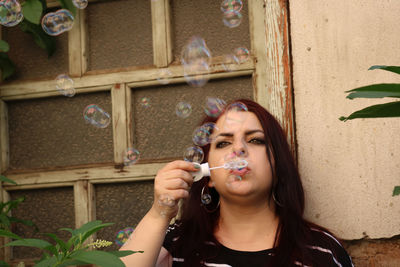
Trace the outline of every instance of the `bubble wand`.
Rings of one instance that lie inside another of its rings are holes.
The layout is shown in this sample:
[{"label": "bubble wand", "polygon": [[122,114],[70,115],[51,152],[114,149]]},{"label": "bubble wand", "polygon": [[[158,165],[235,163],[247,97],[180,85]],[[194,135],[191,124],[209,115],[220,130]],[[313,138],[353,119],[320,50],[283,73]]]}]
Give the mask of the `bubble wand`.
[{"label": "bubble wand", "polygon": [[200,180],[205,176],[210,176],[210,171],[213,170],[222,168],[227,169],[236,170],[240,170],[246,167],[247,167],[248,163],[246,160],[242,159],[238,161],[231,161],[223,164],[223,165],[210,168],[208,162],[201,164],[200,165],[200,170],[196,172],[192,172],[192,174],[194,178],[194,182],[196,182]]}]

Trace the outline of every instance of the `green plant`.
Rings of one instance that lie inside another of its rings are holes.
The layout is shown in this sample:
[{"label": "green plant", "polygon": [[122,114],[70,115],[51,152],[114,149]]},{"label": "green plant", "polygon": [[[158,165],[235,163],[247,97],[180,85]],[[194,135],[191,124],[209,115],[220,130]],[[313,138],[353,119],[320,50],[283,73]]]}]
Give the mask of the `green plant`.
[{"label": "green plant", "polygon": [[62,228],[59,231],[67,231],[72,235],[66,243],[54,234],[44,234],[54,240],[55,246],[46,241],[41,239],[25,239],[5,230],[0,230],[0,236],[8,237],[16,240],[9,242],[4,246],[18,246],[35,247],[40,249],[43,251],[42,258],[34,265],[37,267],[59,267],[75,265],[95,264],[99,266],[110,267],[108,266],[122,267],[126,265],[118,258],[137,253],[143,253],[143,251],[113,251],[109,252],[94,250],[90,250],[90,248],[96,248],[110,245],[112,243],[102,240],[98,240],[93,243],[87,244],[87,239],[96,232],[105,227],[114,224],[112,223],[102,223],[100,220],[88,222],[78,229]]},{"label": "green plant", "polygon": [[[380,84],[375,84],[357,88],[345,92],[350,94],[346,97],[350,99],[359,98],[384,98],[382,97],[400,98],[400,84],[391,83],[391,84],[382,83]],[[365,108],[352,113],[347,117],[343,116],[338,119],[345,121],[354,119],[359,118],[371,118],[394,117],[400,117],[400,101],[395,101],[387,103],[369,106]],[[394,66],[374,65],[369,68],[369,70],[379,69],[395,73],[400,75],[400,66]],[[392,194],[393,196],[400,195],[400,186],[395,186]]]}]

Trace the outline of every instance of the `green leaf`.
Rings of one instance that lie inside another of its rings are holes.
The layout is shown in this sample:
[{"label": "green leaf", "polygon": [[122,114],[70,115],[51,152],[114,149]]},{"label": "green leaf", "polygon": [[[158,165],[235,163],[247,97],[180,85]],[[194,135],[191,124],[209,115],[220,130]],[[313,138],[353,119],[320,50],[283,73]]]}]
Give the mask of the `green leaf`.
[{"label": "green leaf", "polygon": [[57,259],[54,255],[53,257],[47,258],[40,261],[35,264],[34,267],[48,267],[55,266],[56,262],[57,264]]},{"label": "green leaf", "polygon": [[19,223],[23,224],[27,226],[34,227],[35,232],[38,232],[39,230],[36,224],[29,220],[18,219],[18,218],[13,217],[9,217],[11,223],[12,222]]},{"label": "green leaf", "polygon": [[1,78],[4,80],[11,76],[15,71],[15,67],[14,63],[10,60],[7,54],[3,52],[0,52],[0,68],[2,72],[2,74]]},{"label": "green leaf", "polygon": [[120,258],[120,257],[124,257],[132,254],[138,253],[142,253],[145,251],[137,251],[125,250],[121,250],[119,251],[111,251],[107,252],[110,253]]},{"label": "green leaf", "polygon": [[[68,260],[66,261],[61,264],[57,265],[57,267],[61,267],[72,266],[76,265],[77,266],[84,265],[88,265],[84,262],[75,260]],[[34,266],[36,267],[36,265]]]},{"label": "green leaf", "polygon": [[0,267],[11,267],[8,265],[9,264],[4,261],[0,260]]},{"label": "green leaf", "polygon": [[52,56],[54,53],[56,49],[56,42],[54,37],[46,34],[40,25],[34,24],[26,20],[23,20],[19,25],[22,31],[31,34],[36,44],[43,49],[47,50],[48,57]]},{"label": "green leaf", "polygon": [[380,69],[396,73],[396,74],[400,74],[400,66],[393,66],[377,65],[373,65],[375,66],[371,66],[368,70]]},{"label": "green leaf", "polygon": [[6,230],[0,229],[0,236],[7,237],[9,238],[21,240],[22,238],[15,234]]},{"label": "green leaf", "polygon": [[28,20],[30,22],[35,24],[39,24],[41,19],[43,9],[42,4],[39,0],[26,0],[22,5],[22,10],[24,18]]},{"label": "green leaf", "polygon": [[84,241],[94,233],[105,227],[112,225],[114,224],[112,223],[106,223],[95,227],[84,233],[82,238],[82,242]]},{"label": "green leaf", "polygon": [[57,0],[61,5],[62,8],[67,9],[72,13],[75,18],[76,15],[76,8],[73,4],[72,0]]},{"label": "green leaf", "polygon": [[90,264],[95,264],[99,266],[110,267],[108,266],[119,267],[125,267],[125,264],[116,256],[110,253],[103,251],[98,251],[94,250],[96,251],[79,251],[71,256],[71,258]]},{"label": "green leaf", "polygon": [[350,99],[359,98],[373,98],[394,97],[400,97],[400,84],[373,84],[375,85],[370,85],[353,89],[345,92],[350,93],[350,94],[346,97]]},{"label": "green leaf", "polygon": [[65,242],[57,237],[55,234],[50,233],[46,233],[44,234],[50,237],[54,240],[56,241],[56,242],[64,252],[68,251],[69,249],[69,248]]},{"label": "green leaf", "polygon": [[8,52],[9,50],[9,45],[6,41],[2,40],[0,40],[0,51],[3,52]]},{"label": "green leaf", "polygon": [[361,110],[359,110],[351,114],[350,116],[346,117],[341,116],[338,120],[345,121],[357,118],[369,118],[390,117],[400,117],[400,101],[395,101],[397,102],[393,102],[382,104],[381,104],[370,106]]},{"label": "green leaf", "polygon": [[392,196],[395,196],[400,195],[400,186],[395,186],[393,192]]},{"label": "green leaf", "polygon": [[103,228],[107,226],[109,226],[113,224],[114,223],[106,223],[102,224],[102,221],[98,220],[94,221],[91,221],[85,224],[78,229],[74,230],[72,234],[76,236],[79,236],[79,234],[82,234],[82,242],[86,240],[89,236]]},{"label": "green leaf", "polygon": [[16,184],[14,185],[18,184],[14,181],[2,175],[0,175],[0,181],[7,182],[12,184]]},{"label": "green leaf", "polygon": [[3,213],[1,213],[0,216],[0,222],[2,226],[3,224],[6,228],[10,228],[10,221],[7,215]]},{"label": "green leaf", "polygon": [[6,244],[5,246],[19,246],[34,247],[43,249],[47,249],[47,247],[52,246],[49,242],[39,239],[22,239],[14,241],[13,241]]}]

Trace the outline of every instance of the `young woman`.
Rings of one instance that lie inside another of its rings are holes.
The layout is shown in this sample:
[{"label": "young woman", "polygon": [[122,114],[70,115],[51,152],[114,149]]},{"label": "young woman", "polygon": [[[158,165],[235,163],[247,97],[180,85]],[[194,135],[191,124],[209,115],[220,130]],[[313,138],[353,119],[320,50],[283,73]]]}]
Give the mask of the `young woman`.
[{"label": "young woman", "polygon": [[[339,242],[331,233],[319,226],[307,221],[303,218],[304,204],[304,193],[298,171],[281,127],[271,114],[254,101],[242,99],[235,103],[242,103],[247,107],[247,111],[227,108],[218,118],[206,117],[203,123],[214,122],[216,126],[211,135],[212,142],[202,147],[205,155],[203,162],[208,162],[211,169],[210,175],[193,183],[193,172],[198,171],[199,166],[190,162],[180,161],[171,162],[159,171],[155,179],[154,194],[154,203],[150,211],[146,214],[121,250],[141,250],[145,253],[138,253],[122,258],[126,266],[212,266],[216,267],[243,266],[353,266],[351,259]],[[179,199],[185,199],[181,219],[172,225],[168,224],[177,213]],[[238,168],[211,168],[224,166],[228,157],[233,162],[246,163]]]}]

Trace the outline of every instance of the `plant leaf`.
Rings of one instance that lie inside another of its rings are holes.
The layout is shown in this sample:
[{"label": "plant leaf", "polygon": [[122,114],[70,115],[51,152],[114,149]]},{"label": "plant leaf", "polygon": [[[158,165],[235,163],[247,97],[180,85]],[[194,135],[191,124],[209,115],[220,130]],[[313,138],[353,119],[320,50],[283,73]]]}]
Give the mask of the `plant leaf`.
[{"label": "plant leaf", "polygon": [[370,85],[353,89],[345,92],[350,93],[350,94],[346,97],[350,99],[359,98],[373,98],[394,97],[400,97],[400,84],[372,84],[374,85]]},{"label": "plant leaf", "polygon": [[79,251],[71,256],[71,258],[90,264],[95,264],[99,266],[110,267],[108,266],[119,267],[125,267],[125,264],[116,256],[110,253],[103,251],[99,251],[93,250],[95,251]]},{"label": "plant leaf", "polygon": [[4,261],[0,260],[0,267],[11,267],[8,265],[9,264]]},{"label": "plant leaf", "polygon": [[6,230],[0,229],[0,236],[6,237],[14,239],[22,240],[22,238],[15,234]]},{"label": "plant leaf", "polygon": [[86,263],[81,261],[75,260],[68,260],[66,261],[61,264],[57,265],[57,267],[73,266],[76,265],[76,266],[87,265]]},{"label": "plant leaf", "polygon": [[14,185],[18,184],[14,181],[2,175],[0,175],[0,181],[7,182],[12,184],[16,184]]},{"label": "plant leaf", "polygon": [[72,0],[57,0],[61,5],[62,8],[67,9],[72,13],[75,18],[76,15],[76,7],[73,5]]},{"label": "plant leaf", "polygon": [[39,24],[42,14],[43,9],[42,4],[39,0],[26,0],[22,5],[22,10],[24,18],[28,20],[30,22],[35,24]]},{"label": "plant leaf", "polygon": [[133,254],[138,253],[142,253],[145,251],[139,251],[125,250],[122,250],[118,251],[108,251],[108,253],[110,253],[118,257],[123,257]]},{"label": "plant leaf", "polygon": [[106,223],[104,224],[99,225],[95,227],[94,227],[88,231],[83,234],[82,238],[82,242],[84,241],[94,233],[105,227],[115,224],[113,223]]},{"label": "plant leaf", "polygon": [[43,249],[47,249],[47,247],[52,246],[49,242],[39,239],[19,239],[21,240],[16,240],[8,243],[4,246],[19,246],[34,247]]},{"label": "plant leaf", "polygon": [[392,196],[395,196],[400,195],[400,186],[395,186],[393,192]]},{"label": "plant leaf", "polygon": [[351,114],[350,116],[346,117],[341,116],[338,120],[345,121],[357,118],[369,118],[390,117],[400,117],[400,101],[395,101],[397,102],[393,102],[382,104],[381,104],[370,106],[361,110],[359,110]]},{"label": "plant leaf", "polygon": [[56,45],[55,38],[52,36],[46,34],[43,30],[40,25],[34,24],[26,20],[24,20],[19,23],[19,28],[20,26],[21,30],[32,35],[35,42],[38,46],[47,51],[48,57],[52,56],[54,53],[56,49]]},{"label": "plant leaf", "polygon": [[58,259],[54,256],[53,256],[49,258],[46,258],[38,262],[33,266],[35,267],[45,267],[54,266],[56,264],[57,260]]},{"label": "plant leaf", "polygon": [[10,228],[10,221],[8,217],[5,213],[1,213],[0,216],[0,222],[2,226],[3,224],[6,228]]},{"label": "plant leaf", "polygon": [[11,76],[15,71],[15,67],[14,63],[10,60],[7,54],[3,52],[0,52],[0,68],[2,72],[2,79],[4,80]]},{"label": "plant leaf", "polygon": [[9,45],[6,41],[2,40],[0,40],[0,51],[3,52],[8,52],[9,50]]},{"label": "plant leaf", "polygon": [[10,221],[10,222],[14,222],[24,224],[24,225],[34,227],[35,231],[36,232],[40,231],[39,230],[36,224],[29,220],[26,220],[20,219],[13,217],[9,217]]},{"label": "plant leaf", "polygon": [[46,235],[52,238],[52,239],[56,241],[56,242],[64,252],[68,251],[69,249],[69,248],[65,242],[57,237],[55,234],[49,233],[44,233],[44,235]]},{"label": "plant leaf", "polygon": [[380,69],[396,73],[396,74],[400,74],[400,66],[393,66],[377,65],[373,65],[375,66],[371,66],[368,70]]}]

